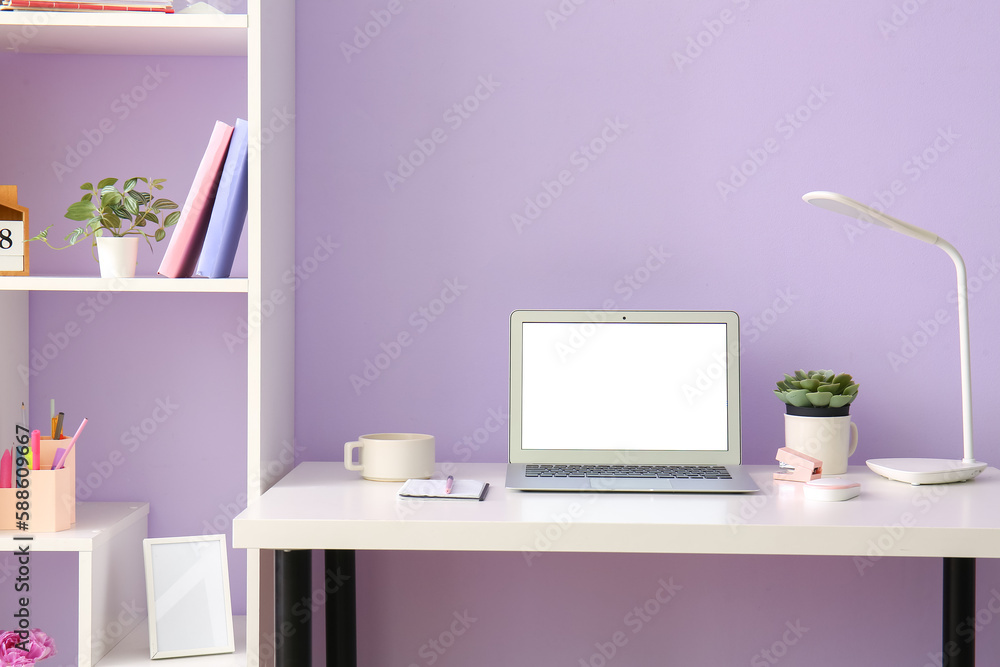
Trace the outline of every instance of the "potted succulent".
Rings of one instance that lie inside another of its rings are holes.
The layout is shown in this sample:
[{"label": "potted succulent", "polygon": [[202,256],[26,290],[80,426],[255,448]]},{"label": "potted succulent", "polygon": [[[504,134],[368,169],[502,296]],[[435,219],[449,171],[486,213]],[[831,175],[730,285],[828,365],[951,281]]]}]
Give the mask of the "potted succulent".
[{"label": "potted succulent", "polygon": [[[158,242],[166,237],[166,228],[175,225],[180,216],[177,204],[169,199],[154,197],[154,192],[162,190],[165,179],[152,179],[134,177],[125,181],[119,190],[117,178],[105,178],[95,186],[88,181],[79,188],[85,192],[81,199],[68,207],[65,217],[84,224],[69,233],[65,238],[67,245],[58,247],[51,244],[48,238],[50,225],[29,240],[40,240],[54,249],[67,248],[86,238],[90,238],[93,250],[96,246],[102,277],[134,277],[139,237],[144,238],[152,251],[151,239]],[[168,210],[174,211],[160,218],[161,213]],[[138,187],[141,182],[145,188]]]},{"label": "potted succulent", "polygon": [[856,399],[859,386],[848,373],[836,374],[832,371],[824,370],[807,372],[799,370],[792,375],[786,374],[783,379],[777,382],[777,389],[773,391],[786,406],[785,423],[785,446],[823,461],[823,474],[844,474],[847,469],[847,459],[857,449],[858,429],[849,416],[850,404]]},{"label": "potted succulent", "polygon": [[831,371],[806,371],[799,370],[793,375],[785,374],[784,379],[777,382],[778,389],[773,391],[787,406],[786,413],[807,416],[841,416],[849,413],[849,405],[856,398],[859,385],[853,381],[852,376],[847,373],[836,375]]}]

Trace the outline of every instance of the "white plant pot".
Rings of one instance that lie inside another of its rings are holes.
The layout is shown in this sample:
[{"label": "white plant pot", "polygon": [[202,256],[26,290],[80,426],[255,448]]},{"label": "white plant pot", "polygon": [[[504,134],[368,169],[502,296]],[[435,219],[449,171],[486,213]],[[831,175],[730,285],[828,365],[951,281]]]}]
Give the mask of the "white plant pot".
[{"label": "white plant pot", "polygon": [[136,268],[139,238],[134,236],[128,237],[102,237],[97,237],[97,246],[101,277],[134,277]]}]

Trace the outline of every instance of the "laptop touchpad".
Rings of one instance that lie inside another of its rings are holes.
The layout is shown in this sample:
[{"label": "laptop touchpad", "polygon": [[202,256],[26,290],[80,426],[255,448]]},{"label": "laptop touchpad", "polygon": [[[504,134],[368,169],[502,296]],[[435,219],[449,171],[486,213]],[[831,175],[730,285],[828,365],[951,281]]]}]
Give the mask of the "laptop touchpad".
[{"label": "laptop touchpad", "polygon": [[652,489],[661,490],[672,488],[672,484],[664,479],[651,480],[640,478],[633,479],[625,478],[590,478],[591,488],[595,490],[606,490],[610,491],[623,490],[648,490]]}]

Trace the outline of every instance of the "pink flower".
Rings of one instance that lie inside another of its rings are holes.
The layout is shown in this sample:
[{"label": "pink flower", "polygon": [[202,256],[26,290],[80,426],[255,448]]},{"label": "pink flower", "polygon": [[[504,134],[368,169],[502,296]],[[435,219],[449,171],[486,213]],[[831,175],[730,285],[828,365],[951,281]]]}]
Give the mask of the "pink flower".
[{"label": "pink flower", "polygon": [[52,639],[43,631],[36,629],[31,629],[27,640],[22,641],[21,634],[15,631],[10,631],[0,634],[0,667],[32,667],[37,662],[55,654],[56,650]]}]

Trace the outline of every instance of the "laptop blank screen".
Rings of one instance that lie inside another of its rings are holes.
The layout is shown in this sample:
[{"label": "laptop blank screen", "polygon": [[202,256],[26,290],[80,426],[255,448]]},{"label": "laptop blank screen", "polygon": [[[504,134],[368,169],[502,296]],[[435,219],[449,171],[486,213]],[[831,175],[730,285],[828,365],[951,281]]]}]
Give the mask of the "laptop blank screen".
[{"label": "laptop blank screen", "polygon": [[[520,405],[511,405],[512,435],[522,452],[541,454],[545,451],[568,452],[690,452],[693,461],[711,453],[730,454],[735,429],[738,462],[738,395],[730,385],[738,375],[738,358],[730,353],[737,323],[721,321],[645,321],[644,313],[631,313],[601,322],[581,321],[518,321],[520,344],[519,392],[512,392],[512,402],[518,393]],[[735,395],[737,404],[735,425],[729,403]]]}]

